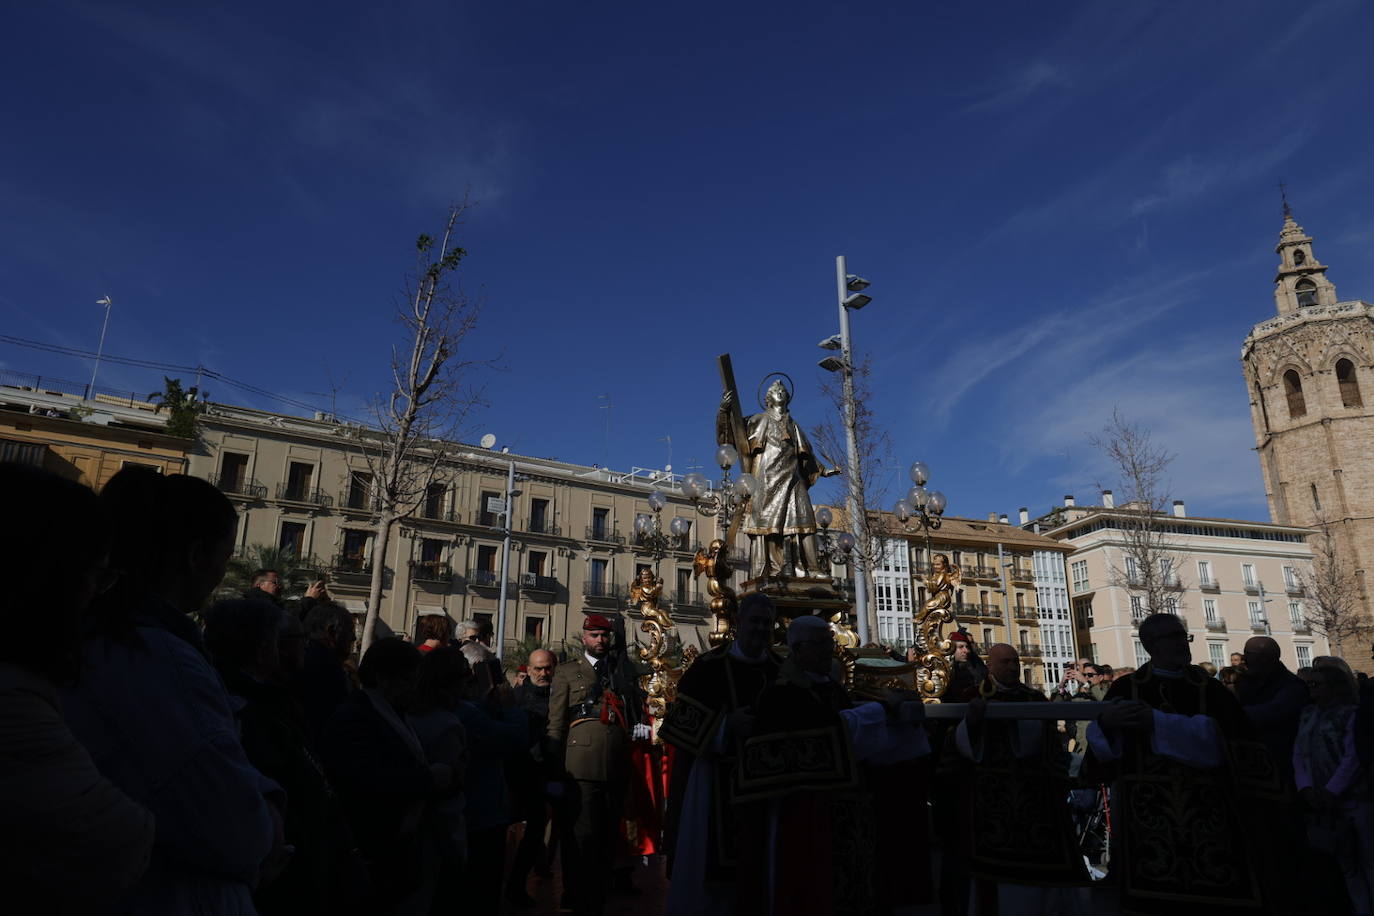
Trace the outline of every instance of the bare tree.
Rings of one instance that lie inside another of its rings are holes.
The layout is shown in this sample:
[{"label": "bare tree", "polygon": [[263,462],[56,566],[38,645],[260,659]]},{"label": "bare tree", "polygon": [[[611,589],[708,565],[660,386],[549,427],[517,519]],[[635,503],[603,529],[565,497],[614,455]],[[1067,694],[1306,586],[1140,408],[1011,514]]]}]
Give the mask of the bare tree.
[{"label": "bare tree", "polygon": [[[844,505],[846,512],[850,504],[847,498],[852,495],[860,517],[849,521],[856,548],[852,553],[855,575],[868,577],[868,595],[874,596],[871,568],[883,550],[883,539],[894,535],[885,529],[877,512],[886,503],[895,462],[890,438],[885,428],[878,424],[869,405],[871,398],[871,356],[854,367],[853,377],[855,434],[858,461],[852,468],[847,461],[837,461],[835,456],[847,456],[843,379],[839,373],[826,373],[820,384],[820,393],[834,408],[829,420],[818,423],[810,431],[815,446],[828,464],[842,470],[838,478],[845,498]],[[876,621],[875,605],[870,596],[870,625]]]},{"label": "bare tree", "polygon": [[434,484],[445,482],[452,469],[451,453],[467,413],[480,402],[480,392],[468,383],[467,374],[488,362],[460,358],[460,346],[476,325],[480,304],[450,282],[467,252],[456,244],[455,233],[469,205],[465,202],[451,207],[441,238],[421,234],[416,243],[416,266],[396,307],[397,320],[404,330],[401,343],[392,348],[390,390],[376,398],[371,408],[377,428],[358,432],[358,442],[371,474],[376,516],[371,552],[371,583],[362,643],[363,652],[372,644],[379,614],[389,540],[396,523],[415,514]]},{"label": "bare tree", "polygon": [[1130,422],[1114,410],[1111,422],[1088,440],[1109,462],[1118,481],[1114,489],[1117,505],[1111,512],[1123,538],[1123,563],[1109,566],[1112,584],[1122,587],[1133,597],[1139,596],[1144,614],[1168,611],[1176,613],[1181,609],[1180,571],[1184,555],[1179,544],[1171,537],[1166,527],[1170,517],[1167,472],[1175,457],[1153,441],[1149,429]]},{"label": "bare tree", "polygon": [[1318,524],[1319,531],[1313,542],[1313,567],[1299,576],[1305,592],[1305,620],[1314,632],[1328,640],[1336,657],[1343,657],[1343,645],[1346,640],[1366,635],[1374,628],[1362,612],[1359,582],[1340,553],[1330,523],[1323,519]]}]

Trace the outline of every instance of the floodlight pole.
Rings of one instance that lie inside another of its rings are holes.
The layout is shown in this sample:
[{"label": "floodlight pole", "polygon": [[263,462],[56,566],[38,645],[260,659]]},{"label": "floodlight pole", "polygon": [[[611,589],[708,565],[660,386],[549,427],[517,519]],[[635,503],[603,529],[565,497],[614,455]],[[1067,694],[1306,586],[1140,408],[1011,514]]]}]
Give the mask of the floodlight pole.
[{"label": "floodlight pole", "polygon": [[501,581],[498,606],[497,629],[495,636],[496,645],[492,647],[498,659],[503,658],[507,612],[510,555],[512,540],[512,515],[514,495],[515,463],[512,459],[508,465],[508,475],[504,507],[504,529],[501,570]]},{"label": "floodlight pole", "polygon": [[112,299],[107,295],[96,303],[104,306],[105,314],[97,352],[94,363],[91,381],[87,391],[87,400],[95,400],[95,386],[105,338],[112,307]]},{"label": "floodlight pole", "polygon": [[861,532],[866,530],[866,518],[862,518],[855,481],[858,467],[852,352],[848,310],[845,302],[848,297],[846,257],[842,255],[836,258],[837,293],[843,366],[843,401],[848,467],[846,492],[846,510],[851,522],[850,526],[856,537],[860,539],[854,580],[855,610],[860,645],[867,645],[870,641],[868,611],[867,568],[870,545],[865,538],[860,538]]}]

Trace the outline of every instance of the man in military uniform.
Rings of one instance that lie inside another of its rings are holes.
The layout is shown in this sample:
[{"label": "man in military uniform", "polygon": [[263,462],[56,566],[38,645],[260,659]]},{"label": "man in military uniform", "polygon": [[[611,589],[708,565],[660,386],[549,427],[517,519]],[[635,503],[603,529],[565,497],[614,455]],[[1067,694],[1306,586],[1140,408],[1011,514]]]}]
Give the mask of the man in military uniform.
[{"label": "man in military uniform", "polygon": [[631,737],[625,702],[632,686],[619,682],[611,655],[613,625],[607,617],[589,613],[582,627],[583,654],[557,666],[550,693],[548,735],[560,750],[568,780],[568,804],[573,822],[573,867],[563,871],[577,914],[600,914],[603,910],[613,862],[615,839],[628,779]]}]

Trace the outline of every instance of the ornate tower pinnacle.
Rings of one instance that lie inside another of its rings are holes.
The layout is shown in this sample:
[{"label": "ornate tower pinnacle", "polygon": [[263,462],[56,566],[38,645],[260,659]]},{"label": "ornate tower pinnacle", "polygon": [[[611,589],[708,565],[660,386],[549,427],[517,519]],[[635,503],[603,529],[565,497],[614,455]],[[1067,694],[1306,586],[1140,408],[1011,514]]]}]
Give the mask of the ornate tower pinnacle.
[{"label": "ornate tower pinnacle", "polygon": [[1312,239],[1295,220],[1284,192],[1284,219],[1276,251],[1281,259],[1275,279],[1275,299],[1279,315],[1291,314],[1302,308],[1336,305],[1336,288],[1326,276],[1327,267],[1316,259],[1312,249]]}]

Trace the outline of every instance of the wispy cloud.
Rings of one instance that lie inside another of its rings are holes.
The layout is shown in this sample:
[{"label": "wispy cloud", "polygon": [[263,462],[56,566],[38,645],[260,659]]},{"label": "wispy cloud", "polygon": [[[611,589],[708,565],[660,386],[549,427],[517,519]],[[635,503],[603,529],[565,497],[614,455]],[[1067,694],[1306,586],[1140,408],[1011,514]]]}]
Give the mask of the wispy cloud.
[{"label": "wispy cloud", "polygon": [[1130,216],[1138,216],[1166,208],[1189,205],[1207,196],[1239,185],[1250,184],[1262,178],[1275,176],[1278,167],[1292,157],[1312,136],[1311,127],[1299,127],[1283,133],[1278,141],[1272,145],[1259,147],[1247,153],[1202,157],[1190,154],[1168,163],[1162,171],[1153,190],[1133,202],[1129,209]]},{"label": "wispy cloud", "polygon": [[1036,60],[1013,72],[987,95],[967,106],[964,111],[971,112],[1000,109],[1021,103],[1042,90],[1071,87],[1071,81],[1063,68],[1046,60]]}]

